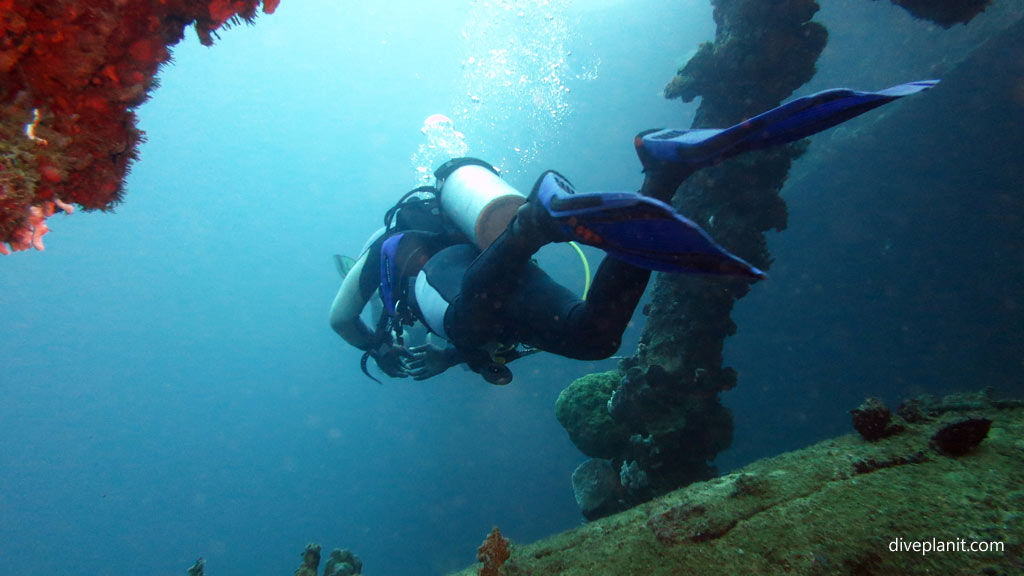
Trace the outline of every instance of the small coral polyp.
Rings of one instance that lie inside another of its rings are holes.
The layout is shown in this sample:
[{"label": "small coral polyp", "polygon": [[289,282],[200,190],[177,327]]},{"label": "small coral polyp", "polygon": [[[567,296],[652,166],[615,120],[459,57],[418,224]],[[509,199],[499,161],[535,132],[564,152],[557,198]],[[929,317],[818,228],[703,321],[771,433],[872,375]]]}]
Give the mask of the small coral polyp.
[{"label": "small coral polyp", "polygon": [[[5,0],[0,0],[0,253],[9,254],[11,250],[43,249],[42,236],[49,230],[45,220],[59,209],[70,214],[74,203],[86,210],[110,210],[124,198],[124,178],[145,136],[136,126],[134,109],[146,100],[160,66],[170,58],[169,47],[181,40],[187,27],[194,25],[202,43],[210,45],[218,28],[240,19],[252,21],[261,0]],[[280,0],[262,0],[263,12],[272,14]]]}]

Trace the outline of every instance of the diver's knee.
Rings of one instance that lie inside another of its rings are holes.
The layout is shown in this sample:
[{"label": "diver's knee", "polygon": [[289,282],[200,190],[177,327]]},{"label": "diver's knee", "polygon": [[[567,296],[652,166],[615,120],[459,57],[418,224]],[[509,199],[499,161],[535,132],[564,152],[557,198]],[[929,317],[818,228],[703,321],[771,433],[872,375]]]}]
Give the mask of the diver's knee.
[{"label": "diver's knee", "polygon": [[607,339],[595,347],[595,352],[599,357],[599,359],[606,359],[616,354],[621,346],[621,339],[617,338],[612,339]]},{"label": "diver's knee", "polygon": [[606,338],[600,338],[588,339],[581,342],[572,358],[580,360],[591,361],[603,360],[612,356],[619,350],[621,343],[621,338]]}]

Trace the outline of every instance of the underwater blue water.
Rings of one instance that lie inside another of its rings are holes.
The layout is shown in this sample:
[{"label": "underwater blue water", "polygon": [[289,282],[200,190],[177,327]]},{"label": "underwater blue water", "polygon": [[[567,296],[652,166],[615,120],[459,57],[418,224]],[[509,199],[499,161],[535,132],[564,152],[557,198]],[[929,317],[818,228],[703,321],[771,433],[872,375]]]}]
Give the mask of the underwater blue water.
[{"label": "underwater blue water", "polygon": [[[512,184],[525,191],[543,168],[558,168],[582,190],[635,189],[641,179],[631,137],[644,127],[689,125],[696,105],[663,100],[660,90],[695,47],[715,34],[709,4],[699,0],[683,2],[394,2],[383,5],[285,0],[274,15],[224,32],[212,50],[201,46],[190,31],[150,101],[137,111],[148,139],[128,181],[126,201],[113,213],[51,218],[46,252],[19,253],[0,262],[0,574],[181,574],[201,555],[210,575],[288,574],[307,542],[350,549],[363,558],[365,574],[436,574],[470,565],[479,542],[495,524],[511,539],[527,542],[580,524],[568,477],[583,459],[553,416],[558,391],[579,375],[615,367],[615,359],[589,364],[541,354],[516,363],[516,382],[499,389],[460,369],[426,382],[390,381],[377,385],[360,374],[358,352],[345,346],[327,325],[327,311],[339,283],[330,255],[356,253],[399,194],[417,185],[424,118],[445,113],[463,134],[468,151],[503,165]],[[740,385],[725,397],[737,416],[734,448],[718,459],[723,469],[848,430],[847,411],[868,393],[894,401],[907,392],[954,389],[950,381],[877,379],[885,370],[863,370],[868,355],[883,363],[899,358],[908,373],[928,375],[936,355],[877,343],[901,327],[843,315],[844,334],[816,322],[856,291],[808,300],[796,296],[820,263],[804,249],[831,223],[819,218],[810,169],[789,200],[793,230],[772,237],[778,266],[736,311],[740,331],[727,345],[727,362],[740,369]],[[943,72],[937,63],[963,55],[979,32],[934,30],[881,3],[832,1],[821,13],[839,23],[809,91],[840,84],[870,90]],[[546,249],[541,258],[574,290],[582,283],[578,260],[569,250]],[[839,292],[845,279],[872,276],[880,284],[911,265],[876,274],[871,259],[823,284]],[[968,390],[991,384],[1008,388],[1024,367],[1010,363],[1004,379],[961,382]],[[1000,308],[963,306],[980,325],[1000,318]],[[956,362],[1004,362],[1014,354],[1010,345],[994,359],[969,354]],[[959,324],[929,337],[955,347]],[[899,52],[886,66],[863,66],[863,59]],[[639,316],[621,353],[631,354],[643,319]],[[492,70],[509,73],[511,84],[487,81]],[[912,226],[888,245],[915,241]],[[536,71],[557,61],[558,80]],[[508,36],[530,49],[508,49]]]}]

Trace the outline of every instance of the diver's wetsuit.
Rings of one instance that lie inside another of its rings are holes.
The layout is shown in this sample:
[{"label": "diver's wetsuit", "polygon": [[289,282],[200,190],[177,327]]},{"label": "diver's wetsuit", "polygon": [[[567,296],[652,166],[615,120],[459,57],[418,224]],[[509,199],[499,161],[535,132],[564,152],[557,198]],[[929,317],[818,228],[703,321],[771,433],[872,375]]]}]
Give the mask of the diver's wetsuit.
[{"label": "diver's wetsuit", "polygon": [[[497,348],[513,348],[518,344],[575,359],[594,360],[606,358],[618,351],[623,333],[647,285],[651,271],[606,254],[597,270],[586,301],[555,281],[531,259],[540,247],[553,240],[516,222],[524,211],[482,252],[460,235],[441,232],[430,219],[418,219],[416,208],[397,212],[409,222],[393,252],[395,282],[413,315],[433,332],[461,351],[474,371],[491,360],[489,352]],[[364,294],[372,294],[381,279],[382,236],[370,248],[359,280]],[[654,178],[648,173],[641,193],[653,190],[674,192],[683,177]]]},{"label": "diver's wetsuit", "polygon": [[[510,344],[519,342],[545,351],[576,359],[591,360],[606,358],[617,351],[624,331],[647,285],[651,272],[606,255],[599,267],[587,298],[583,300],[555,281],[531,260],[537,244],[518,238],[509,228],[482,254],[473,245],[461,244],[444,249],[428,261],[416,286],[416,299],[421,317],[429,327],[460,349],[476,349],[495,342]],[[438,304],[444,305],[443,320],[439,319]]]},{"label": "diver's wetsuit", "polygon": [[[481,253],[474,244],[438,245],[437,236],[427,235],[403,239],[399,253],[418,257],[401,256],[402,275],[416,280],[407,290],[413,313],[432,331],[469,356],[494,345],[511,346],[520,344],[574,359],[595,360],[607,358],[618,350],[622,336],[648,284],[652,270],[631,264],[610,254],[604,256],[585,301],[555,281],[532,260],[532,256],[551,239],[514,219],[490,246]],[[647,172],[639,194],[667,199],[693,171],[674,169]]]}]

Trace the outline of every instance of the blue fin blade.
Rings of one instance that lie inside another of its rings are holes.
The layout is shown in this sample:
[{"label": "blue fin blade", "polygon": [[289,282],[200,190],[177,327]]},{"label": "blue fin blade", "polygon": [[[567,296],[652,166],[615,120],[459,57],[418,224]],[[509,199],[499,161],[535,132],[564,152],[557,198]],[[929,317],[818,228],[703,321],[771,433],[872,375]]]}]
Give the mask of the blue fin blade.
[{"label": "blue fin blade", "polygon": [[723,248],[695,223],[675,212],[668,204],[652,198],[629,192],[591,193],[575,193],[566,180],[556,173],[550,171],[542,176],[537,185],[540,200],[561,230],[562,237],[599,248],[616,257],[638,266],[663,272],[716,274],[761,279],[766,277],[763,272]]},{"label": "blue fin blade", "polygon": [[[716,242],[697,224],[675,212],[671,207],[655,199],[627,193],[617,193],[612,205],[604,209],[592,209],[577,214],[567,222],[572,233],[583,242],[599,248],[616,257],[641,267],[664,272],[726,275],[762,279],[766,277],[765,273],[731,253]],[[633,197],[633,204],[627,206],[624,201],[627,194]]]},{"label": "blue fin blade", "polygon": [[828,90],[794,100],[725,129],[659,130],[642,135],[642,144],[647,153],[658,160],[691,166],[695,168],[712,165],[743,152],[792,142],[825,130],[894,100],[926,90],[936,85],[939,80],[925,80],[898,85],[878,92],[863,92],[846,89]]}]

